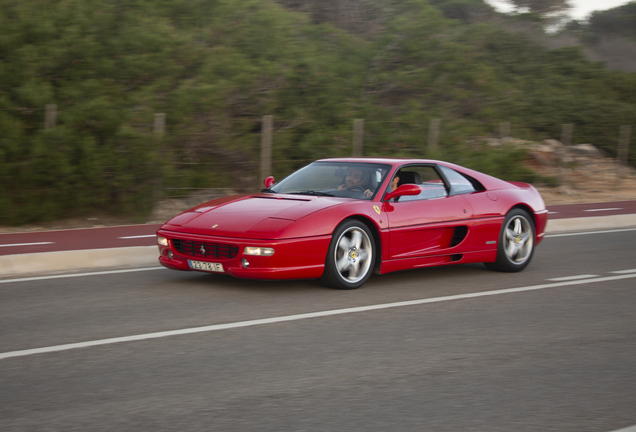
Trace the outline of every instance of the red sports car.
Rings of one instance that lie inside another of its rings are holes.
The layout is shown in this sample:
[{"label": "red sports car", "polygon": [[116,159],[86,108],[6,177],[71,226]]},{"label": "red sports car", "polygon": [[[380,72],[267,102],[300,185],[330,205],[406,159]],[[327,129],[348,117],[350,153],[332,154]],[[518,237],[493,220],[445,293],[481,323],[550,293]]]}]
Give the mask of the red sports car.
[{"label": "red sports car", "polygon": [[276,183],[269,176],[261,193],[220,198],[199,205],[169,220],[157,232],[161,264],[172,269],[223,273],[242,278],[273,279],[320,278],[326,285],[341,289],[355,289],[364,284],[373,272],[381,274],[399,270],[447,264],[482,262],[493,270],[513,272],[523,270],[531,261],[535,246],[543,239],[548,213],[539,192],[529,184],[504,181],[479,172],[441,161],[385,158],[342,158],[315,161]]}]

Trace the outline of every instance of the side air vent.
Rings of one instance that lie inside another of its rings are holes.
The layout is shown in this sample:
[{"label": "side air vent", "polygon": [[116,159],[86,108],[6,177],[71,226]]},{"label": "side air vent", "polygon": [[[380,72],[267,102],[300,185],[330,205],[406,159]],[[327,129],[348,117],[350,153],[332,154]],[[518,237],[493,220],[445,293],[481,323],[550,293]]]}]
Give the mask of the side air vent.
[{"label": "side air vent", "polygon": [[449,247],[453,247],[456,246],[462,242],[465,238],[467,236],[468,230],[467,226],[457,226],[454,230],[453,236],[450,243]]}]

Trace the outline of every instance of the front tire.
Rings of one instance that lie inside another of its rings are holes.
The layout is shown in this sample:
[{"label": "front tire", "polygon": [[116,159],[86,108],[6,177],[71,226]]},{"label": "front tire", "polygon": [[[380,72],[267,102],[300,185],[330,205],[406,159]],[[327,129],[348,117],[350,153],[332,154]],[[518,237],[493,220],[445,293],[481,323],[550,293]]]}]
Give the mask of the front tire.
[{"label": "front tire", "polygon": [[376,250],[373,236],[369,228],[363,223],[357,220],[349,219],[340,224],[334,231],[326,259],[324,272],[321,280],[327,286],[338,289],[355,289],[363,285],[371,275],[375,258]]},{"label": "front tire", "polygon": [[513,209],[506,215],[500,232],[497,253],[497,260],[493,263],[484,263],[489,269],[504,272],[518,272],[524,269],[530,262],[533,256],[535,241],[535,229],[533,220],[527,212],[521,209]]}]

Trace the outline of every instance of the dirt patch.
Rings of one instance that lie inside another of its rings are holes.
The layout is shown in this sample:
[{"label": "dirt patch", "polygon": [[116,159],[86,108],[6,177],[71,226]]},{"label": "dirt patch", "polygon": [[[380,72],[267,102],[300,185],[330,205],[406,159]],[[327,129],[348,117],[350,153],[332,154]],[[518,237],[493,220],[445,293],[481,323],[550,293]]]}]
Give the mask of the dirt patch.
[{"label": "dirt patch", "polygon": [[582,144],[566,146],[555,140],[547,140],[541,143],[507,139],[502,141],[528,150],[527,166],[537,173],[545,177],[557,179],[560,186],[556,187],[536,186],[547,205],[585,203],[636,200],[636,170],[619,164],[615,159],[604,156],[601,151],[591,144]]}]

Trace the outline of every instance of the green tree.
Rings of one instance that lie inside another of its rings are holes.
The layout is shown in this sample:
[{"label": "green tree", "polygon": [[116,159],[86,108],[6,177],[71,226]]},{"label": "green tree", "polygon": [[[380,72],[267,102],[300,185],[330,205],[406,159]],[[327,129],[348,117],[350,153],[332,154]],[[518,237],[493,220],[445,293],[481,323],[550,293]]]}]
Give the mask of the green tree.
[{"label": "green tree", "polygon": [[[467,143],[492,134],[499,122],[512,122],[515,136],[528,139],[559,138],[562,123],[575,123],[575,141],[592,143],[615,155],[620,125],[636,125],[636,74],[606,71],[601,64],[587,61],[578,47],[548,51],[526,37],[506,32],[482,19],[472,19],[474,11],[487,11],[480,0],[332,0],[347,14],[323,22],[270,0],[81,0],[0,0],[0,224],[32,222],[104,211],[140,215],[148,211],[162,190],[164,196],[181,196],[196,188],[255,188],[262,115],[274,115],[274,173],[278,178],[314,159],[351,154],[352,119],[365,118],[365,155],[431,156],[474,166],[515,181],[529,178],[528,173],[500,168],[523,157],[513,151],[490,153],[487,147],[472,150]],[[427,155],[426,138],[431,119],[443,119],[438,153]],[[58,105],[57,127],[44,131],[45,104]],[[166,113],[167,127],[161,141],[152,132],[154,113]],[[358,17],[373,25],[357,27]]]},{"label": "green tree", "polygon": [[636,0],[622,6],[603,11],[596,11],[592,13],[589,19],[589,27],[592,32],[600,35],[605,34],[616,34],[628,37],[636,37]]}]

